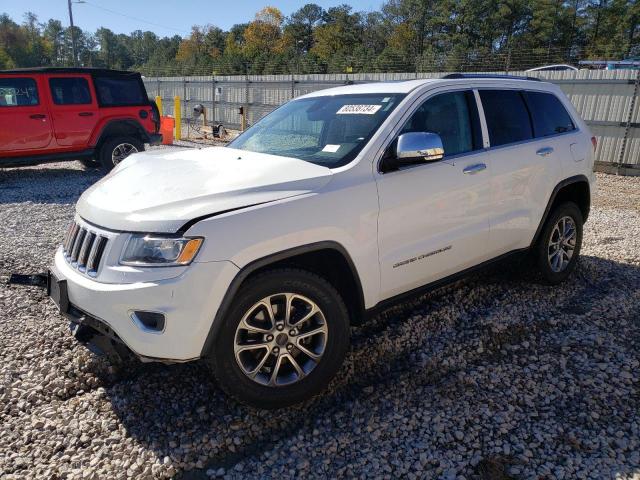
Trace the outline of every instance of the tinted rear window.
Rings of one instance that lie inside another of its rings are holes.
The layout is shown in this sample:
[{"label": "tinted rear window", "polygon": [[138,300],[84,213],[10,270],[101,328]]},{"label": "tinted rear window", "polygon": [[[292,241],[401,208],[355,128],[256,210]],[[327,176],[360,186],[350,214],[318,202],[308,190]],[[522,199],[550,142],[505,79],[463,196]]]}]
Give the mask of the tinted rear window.
[{"label": "tinted rear window", "polygon": [[35,81],[31,78],[15,77],[17,78],[6,78],[0,79],[0,107],[7,107],[28,106],[39,105],[38,93]]},{"label": "tinted rear window", "polygon": [[533,138],[532,127],[528,111],[521,93],[517,91],[507,90],[481,90],[480,95],[485,115],[491,146],[497,146],[527,140]]},{"label": "tinted rear window", "polygon": [[87,80],[83,78],[66,77],[64,78],[50,78],[49,83],[51,92],[54,103],[58,105],[90,104],[92,101]]},{"label": "tinted rear window", "polygon": [[541,92],[529,92],[524,93],[532,117],[534,133],[535,137],[541,137],[558,134],[574,130],[575,126],[570,116],[561,102],[555,95]]},{"label": "tinted rear window", "polygon": [[135,76],[125,76],[121,77],[96,77],[94,82],[100,106],[120,106],[145,105],[149,103],[145,93],[141,86],[139,78]]}]

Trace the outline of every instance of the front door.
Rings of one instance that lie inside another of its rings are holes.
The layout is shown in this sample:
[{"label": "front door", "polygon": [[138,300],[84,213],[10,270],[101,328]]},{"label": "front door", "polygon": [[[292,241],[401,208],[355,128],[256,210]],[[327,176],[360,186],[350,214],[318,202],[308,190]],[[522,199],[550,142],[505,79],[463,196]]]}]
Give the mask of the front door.
[{"label": "front door", "polygon": [[[52,129],[48,111],[36,78],[24,76],[0,75],[0,156],[10,156],[40,149],[46,149],[52,142]],[[36,153],[47,153],[45,152],[32,152]]]},{"label": "front door", "polygon": [[75,150],[86,148],[92,133],[99,119],[97,102],[91,86],[91,77],[87,75],[65,75],[63,76],[52,76],[48,78],[48,85],[51,98],[51,106],[56,142],[59,147],[68,147]]},{"label": "front door", "polygon": [[381,276],[381,297],[385,299],[442,278],[484,261],[487,257],[489,233],[488,213],[491,199],[488,154],[484,151],[479,118],[474,93],[470,91],[452,91],[431,96],[418,107],[400,132],[425,131],[440,134],[446,155],[439,161],[403,167],[396,171],[379,174],[377,178],[380,208],[379,217],[379,256]]}]

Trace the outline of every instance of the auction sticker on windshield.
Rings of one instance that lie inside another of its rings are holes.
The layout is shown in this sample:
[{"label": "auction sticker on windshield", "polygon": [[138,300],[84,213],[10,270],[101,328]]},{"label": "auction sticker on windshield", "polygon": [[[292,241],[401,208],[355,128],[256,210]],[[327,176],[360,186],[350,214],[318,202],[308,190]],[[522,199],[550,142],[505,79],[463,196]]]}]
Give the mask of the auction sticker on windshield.
[{"label": "auction sticker on windshield", "polygon": [[335,113],[340,114],[361,114],[372,115],[376,113],[383,105],[344,105]]}]

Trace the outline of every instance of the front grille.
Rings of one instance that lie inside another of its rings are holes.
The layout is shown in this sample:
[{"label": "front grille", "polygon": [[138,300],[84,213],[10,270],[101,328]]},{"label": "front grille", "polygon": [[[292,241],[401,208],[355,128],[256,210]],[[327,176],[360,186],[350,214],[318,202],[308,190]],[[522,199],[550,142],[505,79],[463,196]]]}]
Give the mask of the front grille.
[{"label": "front grille", "polygon": [[66,235],[63,242],[63,251],[65,259],[72,267],[77,269],[81,272],[94,277],[97,273],[106,247],[109,240],[107,236],[102,235],[97,231],[93,230],[89,227],[73,222]]}]

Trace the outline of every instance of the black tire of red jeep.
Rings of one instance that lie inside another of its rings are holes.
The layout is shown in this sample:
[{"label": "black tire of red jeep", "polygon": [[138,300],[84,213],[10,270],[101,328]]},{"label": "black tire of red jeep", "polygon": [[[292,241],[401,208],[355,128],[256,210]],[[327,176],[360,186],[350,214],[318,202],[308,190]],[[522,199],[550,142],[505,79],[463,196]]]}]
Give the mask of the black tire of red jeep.
[{"label": "black tire of red jeep", "polygon": [[[350,329],[348,312],[343,300],[334,287],[322,277],[300,269],[287,268],[268,271],[249,279],[241,287],[231,305],[213,346],[208,363],[221,388],[230,396],[240,402],[256,408],[273,409],[284,407],[309,399],[322,391],[340,369],[348,350]],[[313,301],[323,312],[328,330],[324,353],[315,367],[309,374],[291,385],[277,387],[262,385],[251,379],[244,373],[236,360],[234,350],[236,330],[245,313],[256,303],[268,296],[284,292],[301,294]]]},{"label": "black tire of red jeep", "polygon": [[90,169],[94,169],[100,167],[100,164],[95,160],[91,158],[84,158],[79,160],[81,164],[85,167]]},{"label": "black tire of red jeep", "polygon": [[131,136],[120,136],[118,137],[111,137],[104,141],[99,151],[98,157],[100,166],[104,173],[110,172],[115,166],[112,156],[116,148],[121,145],[132,145],[138,153],[144,151],[144,143],[138,138]]},{"label": "black tire of red jeep", "polygon": [[[544,283],[551,285],[555,285],[564,281],[572,273],[576,266],[579,256],[581,248],[583,233],[583,217],[580,209],[574,202],[565,202],[554,208],[549,215],[545,223],[539,238],[536,243],[533,250],[533,258],[536,267],[541,276]],[[549,258],[549,244],[551,236],[555,226],[564,217],[568,217],[572,219],[575,225],[575,232],[576,238],[572,256],[566,267],[561,271],[557,272],[552,269]]]}]

